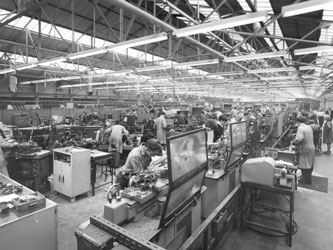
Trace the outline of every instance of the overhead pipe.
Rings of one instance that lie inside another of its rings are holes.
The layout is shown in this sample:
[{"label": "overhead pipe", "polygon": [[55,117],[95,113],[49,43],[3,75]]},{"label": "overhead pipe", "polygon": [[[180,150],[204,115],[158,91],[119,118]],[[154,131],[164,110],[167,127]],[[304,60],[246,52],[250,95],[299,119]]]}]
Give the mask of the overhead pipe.
[{"label": "overhead pipe", "polygon": [[[122,0],[108,0],[108,1],[111,5],[115,5],[126,10],[131,12],[136,15],[140,16],[154,24],[165,29],[167,31],[172,32],[176,30],[176,28],[157,18],[146,12],[140,8],[126,1]],[[225,58],[225,56],[208,46],[190,37],[183,37],[183,39],[195,44],[203,49],[208,51],[213,54],[223,59]],[[234,64],[246,71],[247,71],[247,68],[237,63],[232,63]]]}]

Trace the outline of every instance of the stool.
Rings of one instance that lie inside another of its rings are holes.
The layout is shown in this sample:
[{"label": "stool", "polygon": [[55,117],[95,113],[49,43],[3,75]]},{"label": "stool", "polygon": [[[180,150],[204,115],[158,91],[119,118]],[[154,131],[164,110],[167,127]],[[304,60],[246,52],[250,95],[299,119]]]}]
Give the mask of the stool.
[{"label": "stool", "polygon": [[105,177],[105,182],[106,180],[108,175],[111,174],[111,169],[109,168],[109,164],[106,160],[105,162],[101,162],[96,165],[99,165],[101,168],[100,178],[102,178],[103,174]]},{"label": "stool", "polygon": [[105,178],[105,183],[106,181],[108,176],[111,175],[111,182],[113,185],[113,177],[116,173],[116,168],[118,167],[116,163],[116,153],[118,153],[114,150],[113,149],[110,153],[112,154],[111,159],[108,159],[107,161],[99,163],[99,164],[101,167],[101,173],[100,177],[101,179],[104,174]]}]

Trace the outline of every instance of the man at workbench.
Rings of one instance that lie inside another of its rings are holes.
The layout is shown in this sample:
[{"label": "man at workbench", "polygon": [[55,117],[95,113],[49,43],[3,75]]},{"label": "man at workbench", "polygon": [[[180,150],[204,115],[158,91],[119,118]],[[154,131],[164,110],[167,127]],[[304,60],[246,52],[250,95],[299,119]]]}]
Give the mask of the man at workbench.
[{"label": "man at workbench", "polygon": [[116,177],[116,183],[118,183],[121,189],[128,187],[130,177],[134,174],[138,174],[142,173],[150,168],[151,168],[152,156],[159,156],[163,157],[163,149],[161,145],[156,138],[150,139],[144,144],[132,149],[127,158],[125,165],[119,169],[119,171]]}]

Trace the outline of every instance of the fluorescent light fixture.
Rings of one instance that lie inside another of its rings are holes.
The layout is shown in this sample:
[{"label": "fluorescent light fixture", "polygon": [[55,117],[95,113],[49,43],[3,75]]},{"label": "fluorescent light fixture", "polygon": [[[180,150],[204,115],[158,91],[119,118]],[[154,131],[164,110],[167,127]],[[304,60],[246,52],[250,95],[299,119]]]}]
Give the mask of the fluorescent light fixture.
[{"label": "fluorescent light fixture", "polygon": [[82,78],[81,76],[66,76],[68,77],[63,77],[60,79],[68,81],[69,80],[78,80]]},{"label": "fluorescent light fixture", "polygon": [[[36,80],[30,82],[32,83],[45,83],[46,79],[42,79],[40,80]],[[21,84],[23,84],[22,82]]]},{"label": "fluorescent light fixture", "polygon": [[245,25],[247,24],[254,23],[266,20],[267,15],[267,11],[261,11],[259,12],[250,13],[246,14],[232,17],[210,22],[205,23],[196,25],[189,27],[181,28],[174,31],[173,30],[173,35],[176,35],[178,38],[181,37],[193,35],[201,33],[211,32],[212,31],[225,29],[237,26]]},{"label": "fluorescent light fixture", "polygon": [[34,64],[29,64],[21,66],[16,67],[17,72],[18,71],[32,68],[36,67],[37,65],[33,63]]},{"label": "fluorescent light fixture", "polygon": [[97,48],[91,49],[84,51],[79,52],[71,54],[67,56],[68,59],[73,60],[86,57],[92,56],[104,53],[108,50],[104,49],[106,48],[104,47],[100,48]]},{"label": "fluorescent light fixture", "polygon": [[185,79],[198,78],[202,78],[206,76],[202,75],[186,75],[184,76],[176,77],[173,79],[178,80]]},{"label": "fluorescent light fixture", "polygon": [[234,57],[227,57],[223,60],[226,62],[234,62],[241,61],[252,60],[261,59],[279,57],[288,55],[287,54],[287,52],[283,51],[277,51],[273,52],[263,53],[256,54],[252,54],[240,56]]},{"label": "fluorescent light fixture", "polygon": [[34,82],[30,81],[25,81],[18,84],[22,85],[26,85],[31,84]]},{"label": "fluorescent light fixture", "polygon": [[325,74],[328,74],[333,72],[333,70],[331,69],[324,68],[319,66],[318,67],[314,66],[300,66],[299,69],[300,71],[305,70],[316,70],[317,72],[321,72]]},{"label": "fluorescent light fixture", "polygon": [[119,84],[124,82],[120,81],[114,81],[112,82],[99,82],[87,83],[77,84],[63,85],[59,87],[62,88],[73,88],[77,87],[94,86],[104,85],[113,84]]},{"label": "fluorescent light fixture", "polygon": [[156,77],[146,80],[149,82],[164,81],[164,82],[169,80],[173,80],[172,79],[171,75],[170,77]]},{"label": "fluorescent light fixture", "polygon": [[162,41],[169,39],[166,32],[162,32],[160,33],[159,33],[151,35],[138,38],[121,42],[111,45],[106,48],[109,52],[110,51],[117,49],[122,49],[139,46]]},{"label": "fluorescent light fixture", "polygon": [[68,88],[77,87],[81,87],[88,86],[88,84],[86,83],[82,84],[78,84],[72,85],[73,84],[69,85],[63,85],[59,87],[61,88]]},{"label": "fluorescent light fixture", "polygon": [[261,77],[261,80],[264,81],[271,81],[282,80],[286,80],[288,79],[293,80],[298,79],[294,76],[278,76],[276,77]]},{"label": "fluorescent light fixture", "polygon": [[124,75],[132,73],[134,73],[134,71],[129,69],[125,69],[125,70],[116,71],[108,73],[105,74],[105,76],[120,75]]},{"label": "fluorescent light fixture", "polygon": [[13,68],[8,68],[6,69],[0,70],[0,75],[10,73],[15,72],[15,69]]},{"label": "fluorescent light fixture", "polygon": [[142,72],[153,71],[167,69],[171,68],[171,65],[159,65],[155,66],[148,67],[136,68],[135,71],[137,72]]},{"label": "fluorescent light fixture", "polygon": [[318,46],[316,47],[311,47],[307,48],[299,49],[294,50],[294,54],[297,55],[305,55],[314,53],[327,52],[332,52],[333,50],[333,46]]},{"label": "fluorescent light fixture", "polygon": [[218,64],[219,62],[219,60],[217,59],[211,59],[207,60],[195,61],[186,62],[182,63],[174,64],[173,65],[174,68],[185,67],[201,66],[203,65]]},{"label": "fluorescent light fixture", "polygon": [[36,64],[36,65],[41,66],[46,66],[57,63],[61,62],[66,61],[66,57],[60,57],[56,58],[48,59],[40,61],[37,63]]},{"label": "fluorescent light fixture", "polygon": [[224,76],[229,76],[238,75],[242,75],[246,72],[221,72],[216,74],[219,74],[217,75]]},{"label": "fluorescent light fixture", "polygon": [[299,70],[313,70],[321,68],[319,67],[321,66],[316,67],[318,66],[301,66],[300,65]]},{"label": "fluorescent light fixture", "polygon": [[291,72],[295,71],[295,69],[290,67],[291,68],[285,67],[287,68],[267,68],[252,70],[248,70],[248,72],[246,73],[252,74],[267,73],[284,72]]},{"label": "fluorescent light fixture", "polygon": [[39,80],[42,82],[53,82],[62,80],[62,78],[47,78],[49,79]]},{"label": "fluorescent light fixture", "polygon": [[282,7],[281,11],[282,15],[282,17],[288,17],[302,14],[306,13],[313,12],[325,9],[328,6],[332,4],[332,0],[308,0],[310,1],[306,1],[298,3],[287,5]]}]

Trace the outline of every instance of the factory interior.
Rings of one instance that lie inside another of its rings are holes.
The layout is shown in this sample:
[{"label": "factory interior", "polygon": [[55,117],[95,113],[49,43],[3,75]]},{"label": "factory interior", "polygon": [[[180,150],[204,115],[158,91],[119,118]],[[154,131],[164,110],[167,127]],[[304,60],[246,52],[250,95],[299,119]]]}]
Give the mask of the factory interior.
[{"label": "factory interior", "polygon": [[333,209],[333,170],[331,148],[333,141],[333,0],[28,0],[2,0],[0,7],[0,250],[176,250],[286,250],[331,250],[333,245]]}]

